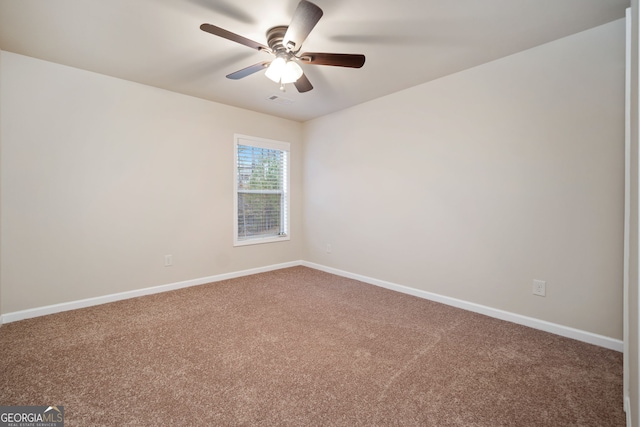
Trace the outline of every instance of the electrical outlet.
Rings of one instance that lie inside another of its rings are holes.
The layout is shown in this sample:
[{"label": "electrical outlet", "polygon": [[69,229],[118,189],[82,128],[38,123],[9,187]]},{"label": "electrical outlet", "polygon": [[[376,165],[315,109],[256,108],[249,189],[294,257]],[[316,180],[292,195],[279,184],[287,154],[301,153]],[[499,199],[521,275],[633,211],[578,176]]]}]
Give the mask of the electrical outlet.
[{"label": "electrical outlet", "polygon": [[172,255],[165,255],[165,267],[172,266]]},{"label": "electrical outlet", "polygon": [[326,252],[327,254],[331,254],[332,252],[332,245],[330,244],[326,244]]},{"label": "electrical outlet", "polygon": [[532,290],[534,295],[542,296],[546,296],[546,281],[538,280],[533,279],[533,288]]}]

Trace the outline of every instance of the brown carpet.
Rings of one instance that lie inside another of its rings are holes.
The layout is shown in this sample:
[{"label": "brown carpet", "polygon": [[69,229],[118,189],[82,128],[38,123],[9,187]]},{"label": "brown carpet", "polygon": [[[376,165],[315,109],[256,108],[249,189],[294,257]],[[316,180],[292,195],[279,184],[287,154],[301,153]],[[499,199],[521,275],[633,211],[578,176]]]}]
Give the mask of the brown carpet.
[{"label": "brown carpet", "polygon": [[0,328],[0,405],[64,405],[66,426],[223,426],[231,425],[358,426],[624,426],[625,419],[622,407],[622,354],[617,352],[306,268],[297,267],[7,324]]}]

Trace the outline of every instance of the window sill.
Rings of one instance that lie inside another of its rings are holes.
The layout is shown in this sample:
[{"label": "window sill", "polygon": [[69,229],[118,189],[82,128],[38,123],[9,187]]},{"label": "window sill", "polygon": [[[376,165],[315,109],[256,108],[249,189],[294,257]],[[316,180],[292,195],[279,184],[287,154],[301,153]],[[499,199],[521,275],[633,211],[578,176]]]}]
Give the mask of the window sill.
[{"label": "window sill", "polygon": [[243,240],[238,240],[234,241],[234,247],[237,247],[253,245],[269,243],[273,243],[286,241],[290,241],[290,236],[285,236],[268,237],[262,238],[255,238]]}]

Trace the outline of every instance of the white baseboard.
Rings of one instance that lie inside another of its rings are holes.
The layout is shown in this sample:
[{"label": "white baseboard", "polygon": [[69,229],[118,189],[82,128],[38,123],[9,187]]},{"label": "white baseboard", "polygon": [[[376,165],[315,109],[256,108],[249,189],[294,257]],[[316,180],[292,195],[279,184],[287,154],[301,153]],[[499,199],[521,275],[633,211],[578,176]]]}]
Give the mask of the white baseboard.
[{"label": "white baseboard", "polygon": [[305,261],[301,265],[330,273],[407,294],[452,306],[529,327],[617,351],[623,352],[623,341],[585,331],[525,316],[441,295],[357,274]]},{"label": "white baseboard", "polygon": [[190,280],[129,291],[102,296],[24,310],[8,313],[0,316],[0,325],[21,320],[67,311],[77,309],[143,296],[194,286],[261,273],[301,265],[301,261],[296,261],[263,267],[222,274]]},{"label": "white baseboard", "polygon": [[306,261],[295,261],[239,271],[141,289],[41,307],[8,313],[0,316],[0,324],[8,323],[35,317],[103,304],[116,301],[148,295],[240,277],[301,265],[340,276],[357,280],[366,283],[437,302],[519,324],[581,341],[617,351],[623,352],[623,342],[612,338],[509,312],[417,289],[345,271]]}]

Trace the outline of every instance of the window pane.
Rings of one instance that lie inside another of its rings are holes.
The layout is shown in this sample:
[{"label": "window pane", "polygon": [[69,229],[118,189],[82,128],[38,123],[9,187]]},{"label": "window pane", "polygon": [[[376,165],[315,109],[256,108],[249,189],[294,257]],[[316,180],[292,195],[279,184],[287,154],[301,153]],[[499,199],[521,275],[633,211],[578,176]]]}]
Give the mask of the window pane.
[{"label": "window pane", "polygon": [[283,187],[283,174],[284,152],[278,150],[274,150],[248,146],[238,145],[238,189],[257,190],[281,190]]},{"label": "window pane", "polygon": [[275,193],[259,194],[238,192],[238,239],[241,240],[253,237],[275,236],[280,235],[282,231],[281,224],[282,200],[282,194]]}]

